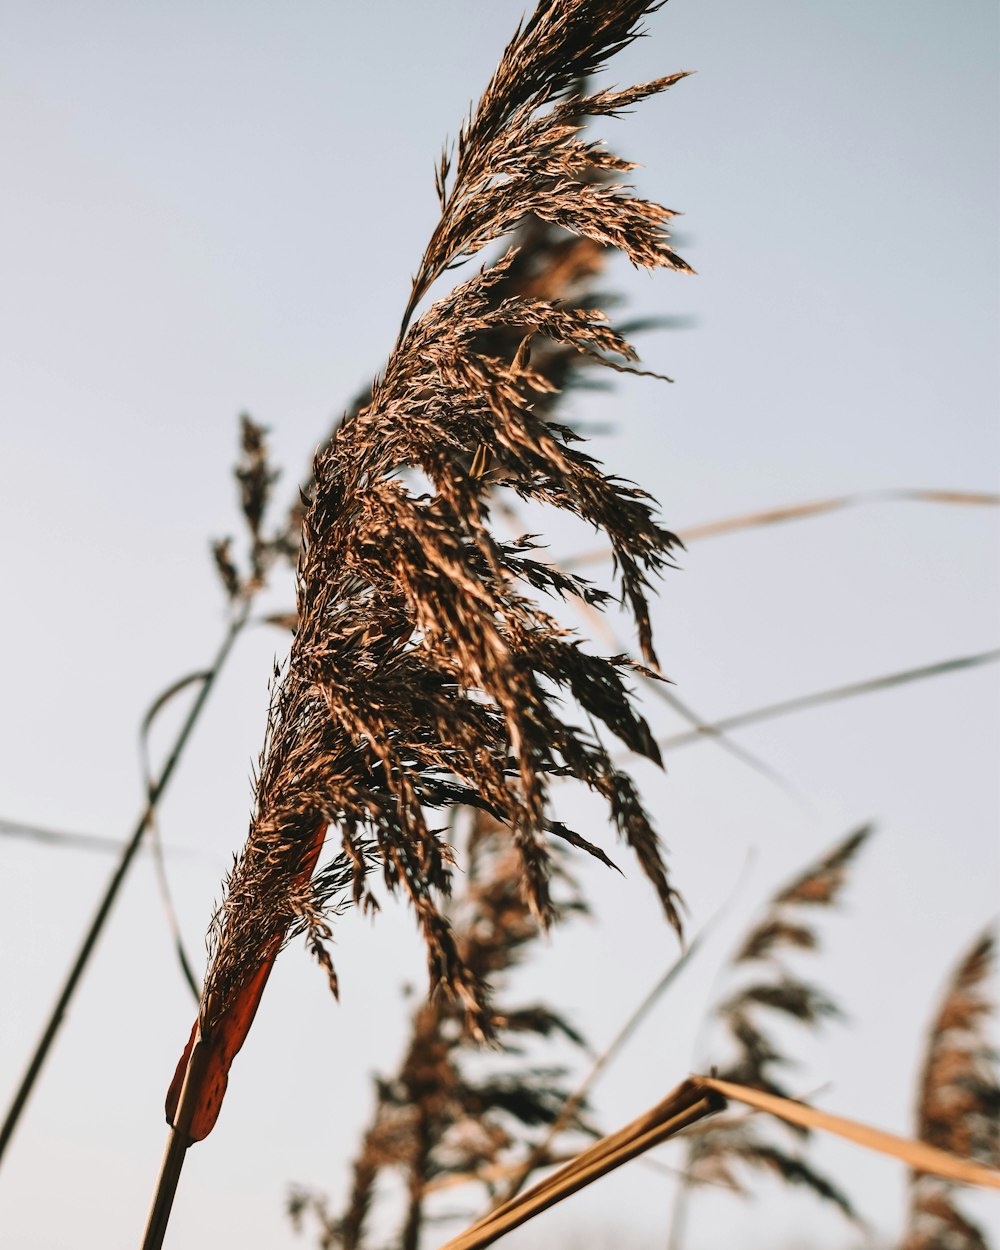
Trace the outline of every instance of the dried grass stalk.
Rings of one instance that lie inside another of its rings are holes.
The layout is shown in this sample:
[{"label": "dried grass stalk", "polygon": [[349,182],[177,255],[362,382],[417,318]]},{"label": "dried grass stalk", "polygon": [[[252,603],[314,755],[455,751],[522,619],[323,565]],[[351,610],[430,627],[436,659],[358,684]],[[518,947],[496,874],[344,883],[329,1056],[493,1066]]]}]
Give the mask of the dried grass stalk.
[{"label": "dried grass stalk", "polygon": [[[912,502],[954,506],[1000,507],[1000,494],[985,492],[969,492],[935,489],[900,488],[858,492],[765,509],[712,520],[680,529],[677,534],[685,544],[773,525],[810,519],[830,513],[866,505],[902,502]],[[577,554],[564,563],[564,567],[574,569],[606,561],[611,553],[605,548],[598,548]]]},{"label": "dried grass stalk", "polygon": [[661,739],[660,746],[671,751],[715,738],[731,730],[861,696],[877,693],[902,685],[950,674],[1000,661],[1000,648],[969,654],[856,682],[849,683],[755,708]]},{"label": "dried grass stalk", "polygon": [[[708,1077],[693,1077],[690,1082],[696,1086],[715,1091],[725,1097],[784,1120],[800,1129],[809,1130],[815,1128],[830,1132],[884,1155],[902,1160],[914,1168],[950,1181],[1000,1190],[1000,1171],[965,1159],[927,1143],[900,1137],[863,1123],[822,1111],[796,1100],[781,1097],[749,1087]],[[947,1243],[935,1240],[922,1244],[937,1250],[945,1250]]]}]

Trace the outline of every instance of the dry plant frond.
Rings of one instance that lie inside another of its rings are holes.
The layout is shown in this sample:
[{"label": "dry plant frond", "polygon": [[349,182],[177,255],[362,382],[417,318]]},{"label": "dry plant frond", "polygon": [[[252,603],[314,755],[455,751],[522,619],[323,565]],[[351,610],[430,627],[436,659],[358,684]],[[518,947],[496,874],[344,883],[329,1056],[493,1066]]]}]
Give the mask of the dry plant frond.
[{"label": "dry plant frond", "polygon": [[[769,925],[773,920],[776,911],[785,906],[832,906],[836,904],[848,880],[849,871],[860,849],[872,832],[871,827],[863,827],[838,844],[829,854],[774,896],[771,910],[762,925]],[[761,925],[751,933],[747,946],[737,957],[737,961],[756,957],[748,952],[754,945],[754,937]]]},{"label": "dry plant frond", "polygon": [[[712,1013],[725,1030],[735,1058],[718,1069],[719,1080],[789,1097],[778,1073],[791,1062],[761,1025],[760,1015],[790,1019],[812,1027],[839,1013],[836,1004],[820,990],[794,974],[782,961],[783,954],[818,949],[818,936],[809,921],[808,908],[835,906],[845,886],[850,868],[871,831],[867,826],[853,833],[773,896],[763,916],[750,930],[730,963],[731,975],[749,974],[740,987],[717,1005]],[[708,1183],[726,1183],[746,1195],[738,1177],[743,1166],[772,1172],[787,1182],[804,1186],[821,1198],[834,1203],[850,1218],[857,1218],[848,1197],[828,1178],[811,1166],[799,1153],[793,1153],[767,1136],[766,1127],[757,1121],[744,1119],[709,1127],[690,1142],[684,1185],[678,1194],[672,1245],[679,1245],[681,1222],[688,1187]]]},{"label": "dry plant frond", "polygon": [[[612,301],[610,296],[602,298],[594,289],[595,279],[602,273],[612,249],[528,214],[521,220],[505,246],[507,266],[485,293],[491,308],[496,310],[507,300],[540,300],[569,309],[593,308]],[[545,381],[545,388],[529,396],[535,415],[549,422],[567,391],[580,384],[591,358],[568,345],[537,337],[531,345],[531,365]],[[287,516],[280,542],[282,552],[294,567],[299,555],[304,520],[316,487],[312,468]],[[513,360],[524,336],[517,327],[498,322],[475,338],[475,350],[490,357]],[[341,424],[350,422],[371,405],[374,382],[358,393],[325,440],[323,451],[329,449]],[[485,479],[483,486],[492,486],[490,455],[482,444],[469,459],[469,476]],[[297,628],[297,613],[291,611],[268,622],[283,628]]]},{"label": "dry plant frond", "polygon": [[459,131],[455,154],[442,153],[436,181],[442,213],[414,279],[402,329],[436,278],[489,243],[511,232],[526,212],[599,243],[619,248],[638,266],[689,268],[668,246],[664,225],[675,213],[621,192],[621,188],[594,182],[592,174],[632,169],[630,164],[609,156],[600,145],[579,140],[580,116],[614,116],[651,95],[664,90],[685,75],[672,75],[622,91],[604,91],[573,100],[574,86],[603,69],[609,59],[639,37],[642,17],[661,8],[665,0],[563,0],[562,4],[545,0],[515,33],[479,103]]},{"label": "dry plant frond", "polygon": [[[554,777],[575,776],[608,802],[614,824],[636,853],[671,923],[679,927],[677,900],[655,835],[630,778],[614,765],[595,728],[602,725],[634,751],[659,760],[652,734],[631,703],[626,659],[593,657],[539,605],[538,595],[574,593],[597,604],[605,595],[532,559],[532,541],[500,542],[490,528],[484,476],[469,472],[483,447],[491,484],[568,511],[604,531],[615,553],[622,595],[632,611],[646,663],[655,663],[646,598],[647,579],[668,564],[676,539],[657,524],[644,492],[603,473],[565,428],[544,421],[534,406],[554,385],[531,361],[531,340],[541,339],[610,367],[633,370],[636,353],[598,311],[522,295],[494,302],[491,292],[518,260],[510,252],[433,303],[409,329],[410,316],[440,273],[511,231],[527,213],[602,245],[619,246],[637,265],[687,268],[667,246],[664,224],[671,214],[593,175],[614,167],[596,145],[580,143],[572,116],[612,113],[677,81],[671,77],[628,91],[568,99],[571,86],[638,35],[640,18],[656,3],[543,2],[507,48],[481,103],[460,134],[454,173],[441,164],[442,215],[416,277],[402,332],[368,405],[344,422],[318,459],[299,568],[298,631],[273,701],[249,840],[235,863],[213,931],[211,958],[191,1053],[191,1068],[211,1068],[210,1095],[188,1083],[198,1115],[188,1119],[172,1099],[168,1117],[192,1140],[213,1125],[235,1036],[241,1045],[275,953],[291,933],[303,932],[332,974],[325,948],[329,910],[339,905],[347,876],[355,904],[371,901],[365,874],[377,862],[389,890],[403,890],[416,909],[426,943],[431,981],[459,998],[473,1030],[488,1031],[485,988],[466,963],[440,905],[450,888],[451,849],[427,813],[463,804],[482,810],[510,832],[527,898],[542,925],[552,920],[550,837],[598,850],[550,817],[547,788]],[[311,866],[327,826],[340,834],[342,854],[310,884]],[[554,694],[569,695],[590,720],[585,731],[561,716]],[[519,344],[511,356],[491,354],[481,346],[500,331]],[[405,485],[407,469],[419,468],[434,493],[415,496]]]},{"label": "dry plant frond", "polygon": [[[917,1128],[920,1139],[932,1146],[996,1168],[1000,1165],[1000,1076],[997,1069],[997,1053],[987,1031],[995,1006],[987,987],[995,965],[995,935],[989,930],[975,942],[955,971],[930,1031],[919,1089]],[[911,1198],[908,1224],[902,1250],[989,1250],[984,1232],[964,1216],[956,1204],[953,1184],[928,1173],[914,1170],[911,1180]]]},{"label": "dry plant frond", "polygon": [[288,551],[289,536],[284,526],[269,535],[264,529],[275,484],[281,474],[271,465],[266,438],[267,430],[246,414],[240,416],[241,455],[234,471],[239,490],[240,509],[247,533],[246,572],[241,571],[232,554],[233,540],[228,537],[214,542],[211,549],[217,572],[230,600],[251,600],[266,582],[273,562]]},{"label": "dry plant frond", "polygon": [[[484,293],[489,305],[496,309],[509,300],[540,300],[563,308],[595,310],[616,301],[595,291],[593,281],[604,269],[608,254],[619,249],[609,241],[596,239],[528,210],[519,216],[510,231],[501,231],[506,267]],[[594,360],[571,343],[562,343],[536,335],[531,344],[531,364],[547,385],[525,396],[537,417],[550,421],[563,393],[583,383],[583,373]],[[602,188],[611,195],[624,189],[610,185],[614,174],[633,167],[602,154],[597,144],[586,145],[592,157],[565,171],[570,185]],[[311,471],[288,515],[283,534],[274,540],[294,566],[298,557],[304,520],[315,491],[315,476]],[[497,320],[474,339],[475,350],[485,356],[513,360],[525,336],[519,326]],[[587,118],[589,104],[608,95],[588,96],[584,76],[568,83],[561,115],[566,137],[575,135]],[[322,449],[327,452],[341,424],[349,423],[371,405],[375,382],[361,389],[332,430]],[[469,472],[474,478],[488,475],[493,456],[482,443],[469,461]],[[668,317],[635,320],[619,332],[630,334],[671,324]],[[448,198],[444,188],[451,170],[451,158],[445,154],[436,174],[439,198]],[[414,281],[407,321],[433,279]],[[597,363],[642,372],[614,355]],[[663,89],[684,75],[663,82]],[[661,5],[645,5],[647,12]],[[455,262],[444,265],[446,270],[455,267]],[[678,258],[680,268],[690,268]]]},{"label": "dry plant frond", "polygon": [[[394,1242],[404,1250],[414,1250],[423,1221],[426,1194],[455,1178],[480,1178],[492,1193],[496,1177],[503,1179],[510,1161],[534,1152],[538,1130],[547,1130],[560,1114],[568,1096],[560,1069],[531,1066],[523,1055],[525,1044],[560,1034],[579,1044],[581,1039],[566,1019],[543,1004],[514,1008],[494,1002],[493,1032],[498,1045],[515,1060],[513,1065],[492,1063],[475,1075],[463,1060],[480,1049],[465,1027],[461,1006],[452,999],[441,994],[418,1007],[412,1018],[409,1046],[394,1078],[376,1082],[376,1108],[353,1166],[351,1191],[344,1210],[335,1215],[325,1197],[299,1188],[290,1197],[289,1212],[299,1228],[308,1214],[315,1220],[322,1249],[356,1250],[367,1243],[367,1220],[380,1178],[386,1170],[403,1174],[407,1201]],[[461,958],[474,975],[500,989],[505,975],[521,960],[542,932],[520,889],[520,861],[504,830],[479,812],[469,837],[467,885],[449,910]],[[563,1126],[564,1133],[591,1131],[579,1107]],[[586,910],[575,891],[557,906],[561,914]],[[561,1143],[534,1166],[560,1156]]]}]

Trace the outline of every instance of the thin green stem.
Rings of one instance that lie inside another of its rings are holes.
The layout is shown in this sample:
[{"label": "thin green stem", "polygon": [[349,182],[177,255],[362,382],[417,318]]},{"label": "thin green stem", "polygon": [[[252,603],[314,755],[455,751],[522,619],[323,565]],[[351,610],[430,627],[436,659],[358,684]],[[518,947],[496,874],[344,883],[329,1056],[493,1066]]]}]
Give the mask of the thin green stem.
[{"label": "thin green stem", "polygon": [[13,1134],[65,1017],[75,992],[153,816],[157,805],[177,767],[189,738],[236,640],[248,620],[250,602],[246,602],[232,619],[213,662],[202,683],[157,779],[149,786],[147,802],[128,841],[123,845],[118,862],[107,884],[94,916],[74,959],[62,988],[29,1062],[0,1130],[0,1161]]}]

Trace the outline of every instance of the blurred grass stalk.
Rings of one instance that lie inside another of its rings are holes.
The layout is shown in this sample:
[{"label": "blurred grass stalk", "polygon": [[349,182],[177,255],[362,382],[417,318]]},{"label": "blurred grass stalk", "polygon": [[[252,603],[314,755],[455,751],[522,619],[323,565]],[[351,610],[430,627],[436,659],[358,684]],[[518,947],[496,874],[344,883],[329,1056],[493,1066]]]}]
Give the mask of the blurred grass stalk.
[{"label": "blurred grass stalk", "polygon": [[123,845],[119,859],[105,890],[19,1085],[0,1129],[0,1159],[1,1161],[69,1008],[70,1004],[134,858],[153,819],[156,807],[163,795],[179,763],[186,745],[235,642],[248,621],[249,603],[233,616],[211,666],[204,674],[197,693],[184,719],[157,778],[149,787],[147,802],[128,841]]}]

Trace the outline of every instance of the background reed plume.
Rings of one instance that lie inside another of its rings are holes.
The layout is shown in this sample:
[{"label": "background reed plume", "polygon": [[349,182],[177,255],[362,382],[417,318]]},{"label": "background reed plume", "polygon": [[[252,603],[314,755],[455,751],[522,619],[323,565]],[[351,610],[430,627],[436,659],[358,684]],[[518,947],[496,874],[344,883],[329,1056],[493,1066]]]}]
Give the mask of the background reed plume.
[{"label": "background reed plume", "polygon": [[[552,818],[547,794],[552,779],[573,776],[606,800],[614,825],[636,854],[671,924],[679,928],[677,903],[658,841],[629,776],[615,765],[600,735],[601,727],[636,752],[658,761],[657,745],[629,696],[627,659],[594,657],[542,606],[541,597],[574,594],[599,607],[609,595],[534,559],[532,540],[501,541],[491,528],[486,487],[565,510],[604,532],[614,555],[622,598],[633,615],[644,659],[655,665],[646,596],[647,578],[667,565],[676,539],[658,524],[644,492],[607,474],[575,445],[576,435],[535,412],[535,400],[553,393],[554,381],[531,362],[534,339],[618,370],[635,371],[635,351],[599,311],[523,295],[496,302],[492,293],[517,262],[511,251],[437,300],[410,326],[413,314],[437,277],[533,216],[600,245],[618,246],[637,266],[687,269],[667,244],[668,211],[594,175],[632,167],[579,136],[578,116],[611,116],[678,81],[678,74],[629,89],[573,97],[573,86],[637,36],[641,17],[659,4],[542,3],[506,48],[492,80],[436,174],[441,216],[415,277],[399,340],[366,405],[344,421],[316,462],[299,569],[296,637],[274,696],[250,834],[229,878],[213,931],[211,959],[195,1031],[209,1074],[187,1137],[204,1136],[217,1117],[230,1060],[245,1036],[277,950],[289,934],[304,933],[336,986],[326,945],[330,909],[340,904],[348,878],[354,903],[374,903],[365,875],[376,864],[389,891],[402,890],[415,908],[426,944],[431,984],[456,994],[475,1033],[489,1032],[486,988],[460,951],[440,903],[450,890],[452,850],[429,814],[461,804],[482,810],[510,833],[527,899],[542,926],[552,921],[550,838],[557,837],[605,857],[596,846]],[[335,833],[341,854],[310,881],[328,827]],[[167,1117],[174,1119],[186,1057],[172,1086]],[[432,486],[427,494],[407,489],[412,468]],[[585,728],[568,719],[557,693],[582,712]]]},{"label": "background reed plume", "polygon": [[[537,1133],[554,1123],[569,1096],[561,1068],[539,1064],[538,1044],[558,1034],[579,1045],[580,1035],[565,1017],[541,1002],[516,1007],[493,999],[493,1032],[504,1057],[492,1056],[487,1062],[466,1027],[461,1006],[445,994],[418,1005],[411,1019],[409,1040],[399,1068],[391,1078],[376,1080],[375,1108],[352,1166],[350,1193],[341,1211],[334,1210],[326,1198],[303,1189],[294,1190],[288,1207],[297,1226],[310,1214],[318,1228],[320,1247],[353,1250],[371,1244],[370,1217],[384,1176],[402,1178],[405,1197],[392,1241],[404,1250],[414,1250],[425,1224],[428,1193],[452,1180],[480,1180],[489,1194],[515,1164],[533,1150]],[[527,957],[542,932],[520,889],[520,860],[504,829],[482,813],[477,813],[464,846],[467,876],[448,910],[461,960],[477,978],[501,990],[509,972]],[[559,916],[586,910],[570,880],[560,873],[566,888],[556,906]],[[581,1111],[567,1122],[562,1135],[568,1142],[590,1127]],[[559,1144],[541,1160],[546,1163],[562,1151]],[[383,1218],[378,1238],[386,1238]]]},{"label": "background reed plume", "polygon": [[280,474],[270,461],[266,437],[267,431],[247,414],[240,416],[240,435],[241,455],[234,470],[239,496],[239,507],[245,530],[245,552],[241,560],[234,554],[232,538],[228,537],[212,543],[212,554],[219,577],[230,600],[250,600],[265,586],[273,564],[280,558],[291,558],[298,535],[289,522],[267,527],[274,486]]},{"label": "background reed plume", "polygon": [[[810,910],[835,906],[844,890],[852,864],[872,829],[865,827],[853,833],[773,896],[761,919],[752,927],[731,961],[728,974],[741,985],[713,1009],[712,1022],[722,1026],[729,1058],[712,1065],[720,1078],[786,1097],[794,1096],[781,1072],[794,1062],[761,1022],[761,1017],[774,1023],[791,1020],[813,1029],[840,1012],[836,1003],[823,991],[799,975],[783,960],[786,955],[818,949],[818,934],[810,922]],[[692,1138],[688,1151],[683,1183],[678,1192],[670,1247],[682,1246],[689,1187],[721,1183],[746,1198],[752,1193],[742,1184],[741,1173],[745,1168],[772,1173],[789,1183],[803,1186],[855,1219],[855,1212],[847,1195],[803,1156],[801,1146],[809,1131],[786,1128],[799,1143],[794,1151],[771,1131],[773,1125],[756,1117],[739,1116],[705,1126]]]},{"label": "background reed plume", "polygon": [[[926,1143],[995,1167],[1000,1166],[1000,1079],[997,1068],[997,1052],[989,1030],[996,1007],[987,988],[995,966],[995,936],[992,930],[979,937],[955,970],[930,1031],[918,1093],[917,1134]],[[986,1235],[959,1207],[955,1185],[936,1177],[918,1172],[912,1174],[910,1209],[902,1250],[989,1250]]]}]

